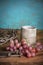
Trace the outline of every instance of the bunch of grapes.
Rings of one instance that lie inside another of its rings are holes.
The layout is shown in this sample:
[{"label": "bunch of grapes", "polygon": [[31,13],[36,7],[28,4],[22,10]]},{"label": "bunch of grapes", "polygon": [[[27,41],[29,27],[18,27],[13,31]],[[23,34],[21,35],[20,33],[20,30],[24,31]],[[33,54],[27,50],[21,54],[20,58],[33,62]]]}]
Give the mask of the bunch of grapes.
[{"label": "bunch of grapes", "polygon": [[13,40],[15,41],[11,40],[10,39],[10,43],[9,47],[6,48],[7,51],[14,51],[14,52],[18,50],[19,50],[20,55],[23,55],[29,58],[32,57],[36,56],[36,53],[43,49],[43,45],[39,42],[36,43],[35,47],[29,46],[27,44],[26,40],[24,39],[23,38],[19,44],[18,39]]}]

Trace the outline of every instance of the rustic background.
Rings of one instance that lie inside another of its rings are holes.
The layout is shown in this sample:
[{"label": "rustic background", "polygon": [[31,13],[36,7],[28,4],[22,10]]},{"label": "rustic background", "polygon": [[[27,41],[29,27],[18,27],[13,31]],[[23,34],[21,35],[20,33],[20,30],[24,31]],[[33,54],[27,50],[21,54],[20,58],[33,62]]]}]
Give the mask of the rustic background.
[{"label": "rustic background", "polygon": [[43,0],[0,0],[0,28],[4,28],[13,29],[20,29],[22,27],[20,26],[29,25],[36,27],[38,29],[43,29]]}]

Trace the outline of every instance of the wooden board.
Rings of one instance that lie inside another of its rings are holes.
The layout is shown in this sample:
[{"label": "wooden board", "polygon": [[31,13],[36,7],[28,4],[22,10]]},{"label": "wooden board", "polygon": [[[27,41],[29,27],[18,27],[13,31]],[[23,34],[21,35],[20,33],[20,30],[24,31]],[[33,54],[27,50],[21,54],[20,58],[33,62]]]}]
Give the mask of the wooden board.
[{"label": "wooden board", "polygon": [[[39,52],[38,52],[36,56],[32,58],[27,58],[23,56],[21,57],[10,57],[0,58],[0,65],[43,65],[43,51]],[[38,41],[42,42],[43,45],[43,31],[43,30],[37,30],[37,41]],[[19,40],[20,38],[21,31],[20,30],[16,30]],[[8,45],[4,45],[1,47],[6,47]]]},{"label": "wooden board", "polygon": [[29,64],[30,65],[36,64],[39,65],[43,65],[43,51],[39,51],[41,52],[38,52],[36,56],[31,58],[27,58],[23,56],[21,57],[10,57],[0,58],[0,62],[5,63],[9,65],[9,63],[12,65],[14,64],[19,65],[19,64],[24,65],[28,64],[27,65]]}]

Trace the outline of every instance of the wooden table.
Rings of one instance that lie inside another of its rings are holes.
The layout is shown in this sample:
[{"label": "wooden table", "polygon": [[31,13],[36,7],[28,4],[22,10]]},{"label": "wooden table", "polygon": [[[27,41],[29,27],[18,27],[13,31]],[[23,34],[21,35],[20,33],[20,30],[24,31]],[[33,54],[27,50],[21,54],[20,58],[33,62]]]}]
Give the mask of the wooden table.
[{"label": "wooden table", "polygon": [[[39,51],[41,52],[38,52],[36,56],[31,58],[27,58],[23,56],[21,57],[10,57],[0,58],[0,65],[43,65],[43,51]],[[38,30],[37,35],[37,40],[43,43],[43,30]],[[18,31],[17,33],[18,37],[20,35],[20,31]]]},{"label": "wooden table", "polygon": [[43,51],[41,51],[37,53],[35,57],[29,58],[23,57],[25,56],[19,57],[6,57],[0,58],[0,65],[21,65],[19,64],[23,65],[27,65],[25,64],[30,65],[43,65]]}]

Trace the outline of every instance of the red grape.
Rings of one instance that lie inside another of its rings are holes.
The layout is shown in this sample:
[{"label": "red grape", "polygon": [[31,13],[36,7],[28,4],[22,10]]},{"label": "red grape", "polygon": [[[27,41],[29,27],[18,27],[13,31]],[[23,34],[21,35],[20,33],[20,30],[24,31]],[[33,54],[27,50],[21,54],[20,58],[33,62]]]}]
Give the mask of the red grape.
[{"label": "red grape", "polygon": [[14,42],[16,44],[18,44],[18,39],[15,39]]},{"label": "red grape", "polygon": [[7,47],[6,50],[9,50],[10,48],[11,47]]},{"label": "red grape", "polygon": [[22,45],[22,46],[28,43],[24,42],[20,44]]},{"label": "red grape", "polygon": [[36,53],[36,49],[34,48],[30,51]]},{"label": "red grape", "polygon": [[22,39],[21,42],[22,46],[23,45],[27,43],[25,39]]},{"label": "red grape", "polygon": [[13,39],[10,39],[10,43],[14,44],[14,43]]},{"label": "red grape", "polygon": [[10,47],[10,51],[13,51],[12,47],[11,49]]},{"label": "red grape", "polygon": [[28,53],[27,56],[29,58],[32,56],[31,53]]},{"label": "red grape", "polygon": [[14,46],[14,44],[12,43],[10,43],[10,47],[13,48]]},{"label": "red grape", "polygon": [[37,47],[38,46],[42,44],[39,42],[36,43]]},{"label": "red grape", "polygon": [[27,49],[28,47],[25,43],[23,46],[24,49]]},{"label": "red grape", "polygon": [[19,48],[20,47],[20,43],[18,43],[17,45],[16,43],[16,48]]},{"label": "red grape", "polygon": [[41,51],[43,48],[43,46],[41,45],[39,47]]},{"label": "red grape", "polygon": [[36,49],[38,53],[40,50],[41,49],[37,47]]},{"label": "red grape", "polygon": [[16,46],[14,46],[13,50],[14,48],[14,52],[16,50]]},{"label": "red grape", "polygon": [[24,39],[21,40],[22,43],[27,41]]},{"label": "red grape", "polygon": [[11,48],[14,47],[14,42],[11,38],[10,42],[10,46]]},{"label": "red grape", "polygon": [[30,46],[28,47],[29,51],[32,51],[32,46]]},{"label": "red grape", "polygon": [[35,56],[37,55],[35,53],[31,53],[33,58]]},{"label": "red grape", "polygon": [[[17,55],[19,52],[21,56],[22,55],[29,57],[28,58],[33,57],[37,54],[35,53],[43,49],[43,47],[40,42],[37,42],[35,47],[33,48],[32,46],[28,46],[26,40],[24,39],[21,40],[21,43],[18,43],[18,39],[15,39],[14,42],[11,38],[10,42],[10,46],[6,48],[7,49],[5,50],[16,51]],[[14,44],[15,42],[15,46]]]},{"label": "red grape", "polygon": [[24,49],[23,48],[21,45],[19,48],[20,51]]},{"label": "red grape", "polygon": [[25,49],[25,53],[29,53],[28,49]]}]

